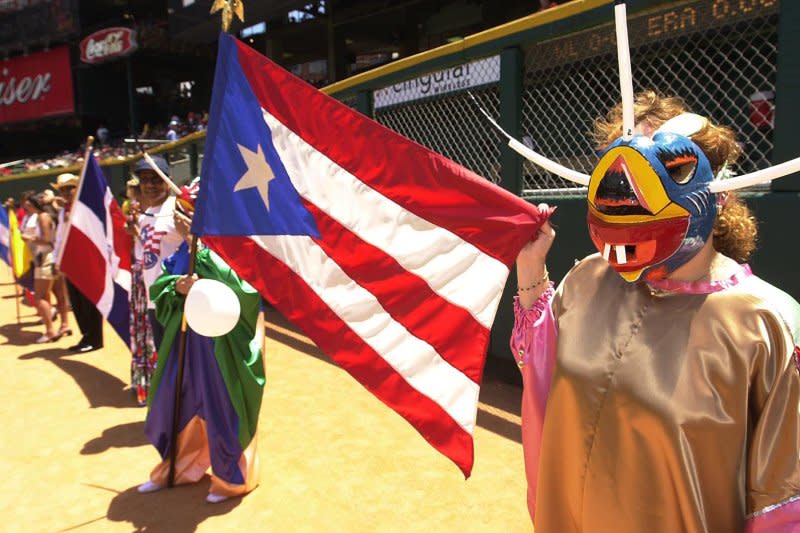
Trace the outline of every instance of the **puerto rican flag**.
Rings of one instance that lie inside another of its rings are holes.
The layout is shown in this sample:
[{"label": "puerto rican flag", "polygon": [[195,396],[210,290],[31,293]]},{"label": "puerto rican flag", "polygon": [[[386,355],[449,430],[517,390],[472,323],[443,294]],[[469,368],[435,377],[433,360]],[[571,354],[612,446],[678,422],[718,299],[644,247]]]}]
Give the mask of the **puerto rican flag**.
[{"label": "puerto rican flag", "polygon": [[232,37],[221,34],[206,147],[193,230],[236,271],[368,390],[410,422],[432,446],[451,459],[469,477],[473,462],[473,435],[480,385],[490,330],[510,268],[523,244],[534,236],[548,215],[449,160],[393,132],[311,87]]},{"label": "puerto rican flag", "polygon": [[79,186],[69,216],[68,225],[57,262],[60,270],[97,308],[127,345],[129,345],[129,296],[131,284],[131,254],[132,238],[125,230],[125,219],[107,183],[101,168],[94,155],[90,155],[83,169]]}]

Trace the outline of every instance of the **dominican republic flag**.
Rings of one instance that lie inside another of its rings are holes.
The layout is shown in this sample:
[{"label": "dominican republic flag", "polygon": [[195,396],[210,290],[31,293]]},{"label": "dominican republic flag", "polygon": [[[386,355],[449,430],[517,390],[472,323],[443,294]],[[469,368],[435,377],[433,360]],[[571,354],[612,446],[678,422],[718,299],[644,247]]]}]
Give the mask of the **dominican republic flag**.
[{"label": "dominican republic flag", "polygon": [[12,261],[10,253],[10,241],[11,237],[9,216],[7,210],[4,208],[0,210],[0,258],[10,266],[12,265]]},{"label": "dominican republic flag", "polygon": [[473,434],[480,385],[490,331],[510,267],[524,243],[533,237],[548,215],[449,160],[393,132],[313,88],[227,34],[221,34],[199,195],[192,229],[236,271],[368,390],[412,424],[432,446],[451,459],[469,477],[473,462]]},{"label": "dominican republic flag", "polygon": [[75,200],[70,211],[68,226],[59,256],[56,260],[60,270],[97,308],[127,345],[129,345],[129,297],[131,282],[131,252],[132,240],[125,230],[125,219],[109,188],[101,168],[94,155],[90,155],[84,166]]}]

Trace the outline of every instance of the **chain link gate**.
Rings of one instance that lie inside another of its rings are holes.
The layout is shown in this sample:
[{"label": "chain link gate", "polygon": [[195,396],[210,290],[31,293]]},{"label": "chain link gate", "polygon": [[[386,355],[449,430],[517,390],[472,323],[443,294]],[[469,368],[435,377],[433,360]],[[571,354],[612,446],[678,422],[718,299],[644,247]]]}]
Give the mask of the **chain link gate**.
[{"label": "chain link gate", "polygon": [[377,121],[395,131],[457,162],[465,167],[495,183],[499,183],[501,178],[500,149],[497,136],[492,128],[478,112],[465,90],[469,89],[484,108],[495,117],[499,116],[499,83],[500,61],[499,56],[493,56],[448,69],[434,72],[375,91],[374,102],[374,116]]},{"label": "chain link gate", "polygon": [[[772,149],[772,102],[769,97],[774,96],[777,60],[778,0],[693,0],[633,17],[629,19],[634,90],[654,89],[660,94],[681,96],[692,111],[709,116],[716,122],[733,128],[745,152],[733,170],[740,174],[767,167]],[[582,172],[590,173],[598,158],[590,136],[594,119],[605,114],[620,98],[614,27],[612,22],[578,33],[524,47],[525,67],[522,129],[524,142],[545,156]],[[538,197],[555,194],[581,193],[585,190],[526,161],[523,172],[523,197]]]}]

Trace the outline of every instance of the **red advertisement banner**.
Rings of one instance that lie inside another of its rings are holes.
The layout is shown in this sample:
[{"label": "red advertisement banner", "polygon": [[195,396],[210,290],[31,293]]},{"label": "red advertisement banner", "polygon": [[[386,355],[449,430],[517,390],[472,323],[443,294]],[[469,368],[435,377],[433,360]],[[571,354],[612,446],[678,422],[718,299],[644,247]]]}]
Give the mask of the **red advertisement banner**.
[{"label": "red advertisement banner", "polygon": [[73,113],[75,109],[71,68],[68,47],[60,47],[55,49],[0,61],[0,124],[55,116]]}]

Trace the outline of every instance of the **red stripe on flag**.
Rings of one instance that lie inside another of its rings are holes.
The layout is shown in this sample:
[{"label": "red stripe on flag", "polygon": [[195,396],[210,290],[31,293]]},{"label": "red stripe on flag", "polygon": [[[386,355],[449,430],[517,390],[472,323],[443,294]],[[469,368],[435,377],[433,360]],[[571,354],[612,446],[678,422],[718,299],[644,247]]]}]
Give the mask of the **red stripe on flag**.
[{"label": "red stripe on flag", "polygon": [[132,237],[125,229],[125,217],[115,200],[112,199],[109,206],[109,210],[112,222],[113,232],[113,241],[114,253],[120,259],[119,269],[128,271],[131,271],[131,258],[133,242]]},{"label": "red stripe on flag", "polygon": [[240,276],[248,281],[287,318],[296,324],[327,354],[379,399],[406,419],[435,448],[449,458],[469,477],[472,468],[474,451],[472,437],[436,403],[409,385],[395,370],[340,319],[292,270],[247,238],[239,237],[207,237],[203,241],[233,267]]},{"label": "red stripe on flag", "polygon": [[107,264],[94,243],[81,231],[73,225],[69,231],[67,238],[69,253],[64,253],[61,260],[60,271],[64,273],[70,281],[74,285],[92,302],[96,303],[100,300],[105,288]]},{"label": "red stripe on flag", "polygon": [[262,107],[320,152],[385,196],[427,221],[450,230],[482,251],[510,266],[523,245],[534,236],[548,216],[525,201],[444,157],[390,130],[319,91],[278,66],[251,48],[236,40],[240,65]]},{"label": "red stripe on flag", "polygon": [[314,215],[321,237],[314,240],[342,269],[348,276],[375,296],[385,310],[413,335],[425,341],[435,349],[441,357],[476,383],[480,384],[490,331],[484,327],[467,311],[450,303],[432,290],[425,281],[402,267],[397,261],[382,250],[367,243],[312,204],[304,202],[305,207]]}]

